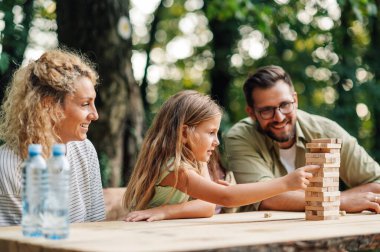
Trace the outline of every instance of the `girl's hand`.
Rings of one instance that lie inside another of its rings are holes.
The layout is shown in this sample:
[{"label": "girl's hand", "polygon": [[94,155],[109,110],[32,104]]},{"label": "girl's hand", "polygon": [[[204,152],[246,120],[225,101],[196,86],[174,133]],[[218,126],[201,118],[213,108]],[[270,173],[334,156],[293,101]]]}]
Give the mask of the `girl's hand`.
[{"label": "girl's hand", "polygon": [[145,210],[135,211],[128,213],[126,217],[125,216],[124,221],[129,222],[145,221],[150,222],[155,221],[164,220],[166,216],[166,213],[163,207],[156,207],[158,208],[147,209]]},{"label": "girl's hand", "polygon": [[306,189],[309,184],[309,179],[313,177],[312,172],[316,172],[320,167],[317,165],[308,165],[297,169],[293,172],[285,176],[284,179],[288,190],[291,190]]}]

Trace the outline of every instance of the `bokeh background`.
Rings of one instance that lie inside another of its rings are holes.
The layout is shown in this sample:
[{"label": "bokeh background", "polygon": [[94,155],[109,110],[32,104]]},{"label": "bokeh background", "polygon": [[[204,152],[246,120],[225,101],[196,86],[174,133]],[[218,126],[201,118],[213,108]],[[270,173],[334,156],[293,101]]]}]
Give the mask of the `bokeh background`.
[{"label": "bokeh background", "polygon": [[294,1],[284,0],[266,1],[244,0],[111,0],[94,1],[86,0],[0,0],[0,100],[15,69],[21,65],[36,59],[46,50],[60,46],[71,48],[85,54],[95,63],[101,79],[96,104],[101,118],[91,126],[89,137],[97,149],[101,165],[103,186],[125,186],[132,169],[145,132],[149,126],[154,115],[168,97],[183,89],[194,89],[211,95],[224,107],[225,113],[221,127],[222,134],[236,122],[246,116],[242,86],[246,77],[258,67],[271,64],[282,66],[291,76],[299,96],[300,108],[335,120],[354,136],[376,160],[380,162],[380,59],[380,0],[306,0]]}]

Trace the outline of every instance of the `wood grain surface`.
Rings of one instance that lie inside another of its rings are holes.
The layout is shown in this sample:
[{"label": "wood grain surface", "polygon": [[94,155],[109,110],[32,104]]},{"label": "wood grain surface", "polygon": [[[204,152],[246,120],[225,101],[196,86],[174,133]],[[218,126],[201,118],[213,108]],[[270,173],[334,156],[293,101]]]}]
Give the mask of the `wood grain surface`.
[{"label": "wood grain surface", "polygon": [[59,241],[53,241],[40,238],[24,238],[21,234],[20,227],[0,227],[0,251],[23,251],[42,252],[55,251],[169,251],[290,251],[328,250],[352,250],[371,249],[380,247],[380,216],[371,213],[353,214],[342,216],[337,220],[313,221],[305,221],[305,212],[286,212],[267,211],[216,215],[212,218],[172,220],[148,223],[144,222],[128,223],[122,221],[72,224],[70,228],[70,235],[68,239]]}]

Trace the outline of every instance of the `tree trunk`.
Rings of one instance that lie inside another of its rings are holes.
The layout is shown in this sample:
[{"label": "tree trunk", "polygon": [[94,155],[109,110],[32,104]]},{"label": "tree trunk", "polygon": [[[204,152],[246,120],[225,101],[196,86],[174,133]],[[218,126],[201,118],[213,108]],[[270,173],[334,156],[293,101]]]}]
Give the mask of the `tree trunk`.
[{"label": "tree trunk", "polygon": [[231,83],[233,78],[230,73],[230,57],[231,57],[234,44],[238,35],[238,25],[236,20],[232,19],[221,21],[214,19],[209,21],[209,27],[213,34],[213,39],[211,43],[214,53],[214,60],[215,66],[210,70],[211,88],[211,96],[223,107],[228,110],[229,100],[228,94]]},{"label": "tree trunk", "polygon": [[127,173],[128,175],[135,162],[137,152],[142,141],[142,131],[144,119],[144,114],[139,87],[134,79],[131,62],[132,48],[131,37],[122,37],[118,29],[118,23],[120,19],[129,18],[129,0],[105,0],[101,1],[79,0],[57,1],[58,39],[61,45],[78,49],[86,54],[97,64],[100,77],[100,84],[98,88],[97,108],[99,115],[99,119],[91,128],[89,137],[94,143],[101,161],[108,160],[108,166],[111,170],[110,186],[119,186]]}]

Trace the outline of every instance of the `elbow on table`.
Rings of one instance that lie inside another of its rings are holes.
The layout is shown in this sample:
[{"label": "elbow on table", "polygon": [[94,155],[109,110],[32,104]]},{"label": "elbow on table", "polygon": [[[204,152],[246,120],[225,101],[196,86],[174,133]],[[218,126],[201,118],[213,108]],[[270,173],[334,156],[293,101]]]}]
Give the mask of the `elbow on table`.
[{"label": "elbow on table", "polygon": [[215,205],[213,205],[209,207],[204,211],[204,217],[207,218],[212,217],[214,215],[215,211]]},{"label": "elbow on table", "polygon": [[208,202],[206,204],[201,207],[199,207],[197,213],[192,212],[192,214],[193,214],[197,215],[192,217],[201,218],[207,218],[212,217],[215,213],[215,209],[216,205]]}]

